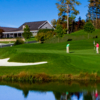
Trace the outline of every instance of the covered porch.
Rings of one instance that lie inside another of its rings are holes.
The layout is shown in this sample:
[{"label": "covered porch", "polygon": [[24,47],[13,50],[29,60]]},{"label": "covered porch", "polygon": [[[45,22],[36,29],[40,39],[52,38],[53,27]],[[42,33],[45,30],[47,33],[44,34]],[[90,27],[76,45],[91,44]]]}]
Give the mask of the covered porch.
[{"label": "covered porch", "polygon": [[23,37],[22,34],[24,32],[3,32],[3,38],[12,38]]}]

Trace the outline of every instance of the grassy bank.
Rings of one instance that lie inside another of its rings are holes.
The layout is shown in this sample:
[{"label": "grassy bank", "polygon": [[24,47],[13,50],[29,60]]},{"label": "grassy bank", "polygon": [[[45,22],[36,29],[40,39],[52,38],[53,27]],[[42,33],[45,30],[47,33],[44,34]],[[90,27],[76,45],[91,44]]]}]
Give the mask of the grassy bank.
[{"label": "grassy bank", "polygon": [[[70,40],[73,40],[71,41],[76,40],[74,41],[82,40],[93,39],[100,38],[100,34],[98,33],[100,33],[100,29],[96,29],[93,33],[89,33],[89,37],[88,34],[88,33],[83,30],[81,30],[74,32],[70,34],[64,34],[64,36],[63,37],[59,39],[59,42],[66,42]],[[53,38],[46,40],[45,43],[58,43],[58,39],[57,37],[53,37]]]},{"label": "grassy bank", "polygon": [[100,76],[97,75],[97,73],[87,74],[89,73],[80,73],[75,75],[71,74],[64,74],[54,75],[50,75],[42,73],[38,74],[29,74],[25,72],[20,72],[19,74],[15,75],[14,74],[10,75],[4,75],[0,76],[0,81],[6,81],[15,82],[13,81],[18,82],[31,82],[29,83],[38,82],[50,82],[61,81],[65,82],[63,81],[75,81],[77,82],[84,81],[82,82],[86,81],[90,82],[93,81],[97,82],[100,81]]}]

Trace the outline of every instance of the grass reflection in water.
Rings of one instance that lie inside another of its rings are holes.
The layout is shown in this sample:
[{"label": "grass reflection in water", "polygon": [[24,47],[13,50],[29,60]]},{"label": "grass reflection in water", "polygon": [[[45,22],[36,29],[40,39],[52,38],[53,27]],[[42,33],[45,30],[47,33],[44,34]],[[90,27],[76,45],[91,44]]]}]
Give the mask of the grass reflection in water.
[{"label": "grass reflection in water", "polygon": [[[18,83],[14,82],[10,83],[11,82],[6,82],[2,81],[4,82],[0,82],[0,86],[5,85],[9,86],[13,88],[17,88],[15,89],[23,91],[24,98],[27,98],[30,94],[31,93],[48,93],[46,94],[50,93],[48,94],[52,93],[53,94],[52,97],[54,96],[55,99],[53,100],[66,100],[67,97],[67,99],[76,100],[83,100],[84,97],[84,100],[94,100],[92,99],[97,97],[99,98],[100,89],[100,85],[99,82],[93,82],[95,81],[87,82],[77,82],[73,81],[75,82],[70,81],[64,82],[57,82],[41,83],[43,82],[39,83]],[[97,89],[97,93],[96,95],[96,91]]]}]

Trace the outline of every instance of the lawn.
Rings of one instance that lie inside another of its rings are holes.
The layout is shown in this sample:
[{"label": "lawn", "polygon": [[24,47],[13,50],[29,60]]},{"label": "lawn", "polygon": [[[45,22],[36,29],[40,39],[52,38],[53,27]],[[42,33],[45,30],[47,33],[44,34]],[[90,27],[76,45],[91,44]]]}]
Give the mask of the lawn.
[{"label": "lawn", "polygon": [[[49,62],[47,64],[39,65],[30,66],[10,67],[0,67],[0,75],[7,75],[12,74],[14,75],[19,73],[23,71],[28,73],[31,74],[44,73],[50,75],[56,75],[67,74],[71,74],[75,75],[83,72],[86,73],[98,73],[99,76],[100,74],[100,55],[95,52],[93,44],[93,40],[91,39],[89,40],[84,40],[74,41],[70,41],[70,53],[68,55],[65,48],[67,43],[69,43],[69,42],[65,42],[52,44],[48,43],[42,44],[26,44],[10,47],[0,48],[0,59],[10,57],[10,62],[34,62],[45,61]],[[99,39],[96,41],[100,41]]]},{"label": "lawn", "polygon": [[36,38],[35,37],[31,37],[31,38],[25,40],[26,42],[29,41],[36,41]]}]

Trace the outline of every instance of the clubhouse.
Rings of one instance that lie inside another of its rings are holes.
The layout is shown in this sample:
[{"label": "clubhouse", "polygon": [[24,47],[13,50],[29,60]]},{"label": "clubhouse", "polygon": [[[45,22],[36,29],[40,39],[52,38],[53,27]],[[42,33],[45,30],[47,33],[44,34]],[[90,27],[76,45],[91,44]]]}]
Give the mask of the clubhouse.
[{"label": "clubhouse", "polygon": [[35,36],[36,36],[38,31],[40,30],[38,29],[53,29],[53,26],[47,21],[38,21],[34,22],[27,22],[23,24],[19,27],[18,28],[6,27],[0,27],[0,30],[1,28],[4,32],[3,33],[3,38],[11,38],[22,37],[22,35],[24,31],[23,30],[25,27],[25,25],[28,25],[30,29],[30,32],[32,32],[32,35]]}]

